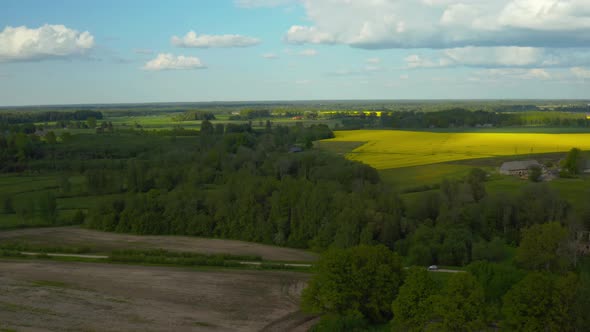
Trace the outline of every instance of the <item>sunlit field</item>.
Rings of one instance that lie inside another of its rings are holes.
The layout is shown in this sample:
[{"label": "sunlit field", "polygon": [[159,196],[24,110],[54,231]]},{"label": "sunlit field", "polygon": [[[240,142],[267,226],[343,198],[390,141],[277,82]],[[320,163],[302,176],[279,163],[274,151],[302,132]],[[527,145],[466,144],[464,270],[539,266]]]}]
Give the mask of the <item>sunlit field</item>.
[{"label": "sunlit field", "polygon": [[460,160],[503,156],[535,154],[567,151],[574,147],[586,150],[590,148],[590,134],[494,133],[443,133],[421,132],[386,130],[360,130],[356,131],[335,131],[336,138],[323,141],[328,144],[342,142],[365,142],[367,143],[346,154],[347,158],[368,164],[378,169],[388,169],[423,165]]}]

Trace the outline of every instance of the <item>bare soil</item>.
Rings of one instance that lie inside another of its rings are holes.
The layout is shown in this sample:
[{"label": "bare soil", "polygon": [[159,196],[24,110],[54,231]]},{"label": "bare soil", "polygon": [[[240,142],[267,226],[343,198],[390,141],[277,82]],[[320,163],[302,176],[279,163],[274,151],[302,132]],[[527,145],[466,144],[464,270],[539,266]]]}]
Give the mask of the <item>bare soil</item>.
[{"label": "bare soil", "polygon": [[261,256],[264,260],[287,261],[313,261],[317,259],[317,255],[304,250],[272,246],[242,241],[200,238],[183,236],[142,236],[95,231],[77,227],[56,227],[54,228],[36,228],[6,231],[0,232],[0,240],[20,240],[34,244],[52,246],[65,246],[69,245],[90,247],[99,252],[107,252],[119,249],[138,249],[159,248],[167,250],[206,253],[223,253],[239,255],[254,255]]},{"label": "bare soil", "polygon": [[43,261],[0,260],[0,329],[13,329],[19,331],[259,331],[297,312],[300,293],[308,278],[305,274],[291,272],[225,271],[194,270],[179,268]]}]

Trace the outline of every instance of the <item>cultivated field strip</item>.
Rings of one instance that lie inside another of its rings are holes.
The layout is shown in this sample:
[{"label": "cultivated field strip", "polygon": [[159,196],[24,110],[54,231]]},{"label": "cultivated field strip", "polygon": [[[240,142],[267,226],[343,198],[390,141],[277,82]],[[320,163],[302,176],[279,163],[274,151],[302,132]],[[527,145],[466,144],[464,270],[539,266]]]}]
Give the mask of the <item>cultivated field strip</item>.
[{"label": "cultivated field strip", "polygon": [[368,142],[346,154],[347,158],[363,162],[379,169],[388,169],[423,165],[461,160],[516,155],[522,155],[557,152],[564,152],[576,147],[585,150],[590,149],[590,134],[495,133],[442,133],[387,130],[360,130],[356,131],[335,131],[336,138],[323,141],[327,143],[332,142]]},{"label": "cultivated field strip", "polygon": [[278,320],[297,311],[300,293],[309,277],[301,273],[284,272],[222,271],[197,271],[177,268],[65,262],[0,260],[0,329],[25,331],[258,331]]},{"label": "cultivated field strip", "polygon": [[103,232],[76,227],[53,227],[49,228],[38,228],[4,231],[0,233],[0,241],[19,241],[42,246],[54,245],[56,243],[66,246],[89,247],[101,254],[115,250],[136,249],[154,249],[158,248],[167,250],[176,251],[212,254],[254,255],[266,260],[275,261],[308,262],[317,260],[317,255],[304,250],[265,245],[256,243],[242,241],[218,239],[211,239],[183,236],[143,236]]}]

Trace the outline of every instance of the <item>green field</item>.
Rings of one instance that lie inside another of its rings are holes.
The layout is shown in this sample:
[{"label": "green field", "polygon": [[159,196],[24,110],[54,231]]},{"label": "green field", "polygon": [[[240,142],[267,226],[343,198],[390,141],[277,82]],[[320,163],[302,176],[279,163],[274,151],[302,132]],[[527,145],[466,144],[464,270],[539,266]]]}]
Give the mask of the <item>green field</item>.
[{"label": "green field", "polygon": [[[101,199],[118,196],[116,195],[89,195],[86,191],[85,177],[77,175],[67,177],[70,184],[70,189],[68,193],[63,193],[58,184],[58,174],[33,175],[31,174],[5,174],[0,177],[0,188],[2,188],[1,199],[11,198],[12,203],[15,213],[6,213],[0,206],[0,230],[25,227],[42,226],[49,226],[40,216],[39,207],[40,202],[49,194],[53,194],[56,198],[59,223],[68,223],[78,210],[86,211],[94,206]],[[18,212],[24,207],[28,207],[28,214]]]},{"label": "green field", "polygon": [[536,154],[567,151],[574,147],[586,150],[590,149],[590,134],[499,133],[484,133],[424,132],[389,130],[360,130],[356,131],[337,131],[335,139],[325,140],[323,144],[347,142],[368,142],[345,155],[350,159],[363,162],[380,170],[440,163],[461,160],[507,156]]},{"label": "green field", "polygon": [[445,163],[440,164],[436,164],[408,167],[401,168],[385,169],[380,171],[381,178],[386,182],[393,185],[401,190],[416,190],[439,183],[443,178],[458,179],[465,177],[474,166],[468,165]]}]

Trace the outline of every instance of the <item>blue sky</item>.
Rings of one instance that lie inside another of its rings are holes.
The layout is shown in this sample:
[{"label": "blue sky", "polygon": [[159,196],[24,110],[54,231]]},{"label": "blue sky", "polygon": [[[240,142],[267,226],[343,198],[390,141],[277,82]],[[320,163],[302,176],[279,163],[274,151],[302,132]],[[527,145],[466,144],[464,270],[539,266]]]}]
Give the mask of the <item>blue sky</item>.
[{"label": "blue sky", "polygon": [[590,99],[590,2],[583,0],[226,0],[147,1],[2,0],[0,15],[0,105],[145,102],[342,99],[420,99],[539,98]]}]

